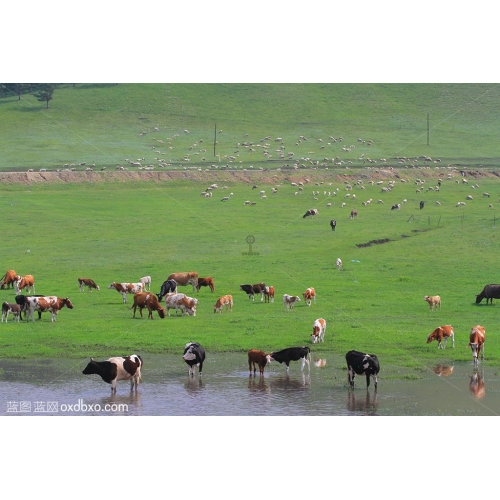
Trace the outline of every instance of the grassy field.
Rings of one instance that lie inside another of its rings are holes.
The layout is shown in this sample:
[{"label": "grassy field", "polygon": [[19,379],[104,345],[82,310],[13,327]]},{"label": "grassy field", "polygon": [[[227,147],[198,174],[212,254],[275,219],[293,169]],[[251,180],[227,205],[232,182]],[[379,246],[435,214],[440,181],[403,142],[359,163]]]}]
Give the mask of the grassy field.
[{"label": "grassy field", "polygon": [[[17,184],[2,185],[0,208],[2,220],[2,273],[9,269],[36,276],[36,293],[70,298],[76,307],[61,310],[54,324],[46,313],[40,321],[2,324],[0,330],[1,357],[98,357],[135,353],[179,353],[186,341],[200,341],[208,351],[245,351],[254,347],[268,352],[295,345],[309,345],[313,321],[320,316],[328,321],[323,351],[342,354],[351,349],[367,350],[393,362],[417,373],[430,363],[471,360],[468,336],[471,327],[480,322],[487,331],[485,364],[497,364],[500,359],[500,342],[496,341],[499,305],[474,305],[475,297],[487,283],[498,282],[497,262],[500,183],[493,178],[477,178],[464,185],[458,172],[439,169],[434,172],[402,171],[393,190],[383,194],[381,188],[389,185],[387,176],[381,185],[370,184],[372,171],[351,178],[352,191],[346,191],[346,183],[337,175],[311,171],[303,175],[304,189],[298,196],[288,174],[279,171],[271,182],[233,183],[230,175],[219,175],[213,198],[199,196],[210,183],[193,181]],[[161,320],[132,319],[132,295],[125,306],[119,293],[106,287],[113,281],[130,282],[151,274],[155,293],[169,273],[190,270],[215,277],[216,293],[203,289],[198,293],[186,287],[179,290],[200,299],[196,317],[172,317]],[[239,284],[262,282],[276,287],[276,303],[250,302]],[[456,334],[456,349],[437,350],[437,343],[426,345],[426,336],[442,324],[453,324]],[[291,313],[283,311],[282,294],[300,295],[311,285],[317,290],[317,303],[308,307],[301,301]],[[212,313],[217,296],[233,294],[234,312]],[[78,291],[77,277],[93,278],[102,289],[91,293]],[[440,294],[443,309],[431,313],[422,296]],[[416,194],[415,178],[424,174],[425,188],[436,186],[439,175],[443,181],[439,192],[426,189]],[[316,218],[302,218],[305,210],[315,207],[320,211]],[[1,290],[2,302],[15,300],[12,290]],[[255,237],[251,256],[246,239],[249,234]],[[341,272],[334,267],[337,256],[345,262]],[[358,219],[349,220],[350,209],[358,208]],[[338,220],[335,233],[328,227],[331,218]],[[390,210],[392,203],[402,203],[401,210]],[[466,207],[456,207],[457,201],[466,201]],[[262,200],[259,191],[266,190],[267,199]],[[365,245],[386,238],[387,243]],[[425,200],[424,210],[419,210],[419,200]],[[256,205],[244,205],[245,200],[256,201]]]},{"label": "grassy field", "polygon": [[31,95],[25,93],[21,99],[6,92],[0,100],[0,149],[0,171],[10,170],[79,168],[112,169],[119,165],[135,170],[129,163],[140,159],[141,165],[164,169],[203,168],[270,168],[317,165],[330,168],[340,162],[353,168],[368,165],[368,158],[379,163],[384,159],[397,165],[402,157],[413,159],[426,156],[456,165],[498,167],[500,157],[497,146],[500,110],[500,88],[495,84],[110,84],[78,84],[58,87],[48,109]]}]

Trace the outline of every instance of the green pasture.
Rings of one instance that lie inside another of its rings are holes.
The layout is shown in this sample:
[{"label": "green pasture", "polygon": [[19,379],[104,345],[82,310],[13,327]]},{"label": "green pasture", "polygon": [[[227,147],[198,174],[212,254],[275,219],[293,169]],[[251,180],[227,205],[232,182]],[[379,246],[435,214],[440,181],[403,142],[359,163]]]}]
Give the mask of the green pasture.
[{"label": "green pasture", "polygon": [[35,169],[87,168],[93,164],[98,169],[122,166],[134,169],[129,162],[141,159],[141,165],[164,169],[205,168],[274,168],[298,165],[331,167],[340,162],[353,168],[370,165],[368,159],[380,163],[382,159],[397,166],[401,157],[416,159],[423,156],[439,159],[446,164],[499,167],[499,157],[497,144],[500,110],[500,89],[497,84],[167,84],[90,84],[60,85],[54,92],[49,108],[30,94],[13,95],[6,92],[0,100],[0,171]]},{"label": "green pasture", "polygon": [[[240,351],[255,348],[270,351],[302,344],[340,355],[353,348],[375,353],[383,360],[418,371],[432,363],[471,360],[467,334],[476,323],[486,327],[486,364],[498,364],[500,353],[498,300],[491,306],[475,305],[475,296],[488,283],[498,282],[498,235],[500,183],[492,179],[462,181],[457,171],[449,181],[445,175],[439,192],[432,190],[416,193],[415,174],[406,170],[389,193],[380,192],[389,183],[371,184],[368,170],[362,180],[351,177],[352,191],[345,191],[346,184],[332,175],[318,177],[311,171],[301,193],[280,172],[272,184],[234,183],[219,180],[211,198],[199,196],[210,184],[186,181],[166,182],[128,182],[4,185],[0,193],[2,235],[1,274],[10,269],[35,276],[36,293],[71,298],[75,309],[62,309],[53,324],[47,312],[40,321],[0,324],[0,356],[6,358],[56,357],[83,358],[139,353],[179,353],[187,341],[200,341],[208,351]],[[134,282],[144,275],[151,275],[155,293],[170,272],[197,271],[200,276],[214,276],[216,293],[204,288],[198,293],[185,286],[179,290],[199,299],[196,317],[173,317],[148,319],[132,318],[132,295],[125,306],[119,293],[106,287],[114,281]],[[263,281],[276,287],[275,303],[251,302],[238,285]],[[455,326],[455,349],[438,350],[436,342],[426,345],[426,336],[443,323]],[[309,307],[300,301],[290,313],[283,310],[282,294],[300,295],[311,285],[317,291],[317,302]],[[317,347],[310,342],[313,321],[321,316],[327,320],[325,343]],[[212,308],[218,296],[233,294],[233,311],[215,315]],[[101,291],[79,292],[78,277],[92,277]],[[440,294],[443,309],[431,312],[423,296]],[[15,301],[13,290],[1,290],[1,301]],[[319,216],[304,219],[302,215],[310,208],[318,208]],[[436,186],[437,177],[426,177],[425,186]],[[358,219],[348,219],[351,208],[358,208]],[[335,266],[337,256],[345,263],[339,272]],[[329,220],[337,219],[337,231],[330,230]],[[246,239],[251,234],[256,240],[250,249]],[[402,203],[401,210],[390,210],[392,203]],[[357,246],[384,239],[387,243]],[[466,201],[466,207],[456,207],[457,201]],[[268,199],[261,199],[260,190],[265,190]],[[425,201],[424,210],[419,210],[420,199]]]}]

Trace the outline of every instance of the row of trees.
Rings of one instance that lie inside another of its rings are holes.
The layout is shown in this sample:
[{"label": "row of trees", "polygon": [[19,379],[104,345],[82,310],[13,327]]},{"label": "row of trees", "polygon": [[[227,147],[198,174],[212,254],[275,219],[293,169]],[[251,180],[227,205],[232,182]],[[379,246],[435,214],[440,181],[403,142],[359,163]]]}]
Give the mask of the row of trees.
[{"label": "row of trees", "polygon": [[28,84],[18,83],[4,83],[0,85],[0,98],[3,98],[4,96],[17,95],[20,101],[22,94],[32,94],[38,101],[45,102],[47,110],[49,106],[49,101],[53,99],[53,94],[57,84],[48,83],[40,84],[26,83]]}]

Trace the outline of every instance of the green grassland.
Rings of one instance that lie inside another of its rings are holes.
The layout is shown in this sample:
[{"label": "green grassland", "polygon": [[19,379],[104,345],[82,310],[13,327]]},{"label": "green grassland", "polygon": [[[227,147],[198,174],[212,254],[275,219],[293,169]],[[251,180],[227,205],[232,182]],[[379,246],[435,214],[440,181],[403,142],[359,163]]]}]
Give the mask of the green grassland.
[{"label": "green grassland", "polygon": [[[500,127],[500,90],[497,84],[112,84],[78,84],[57,87],[48,109],[31,95],[23,94],[22,99],[6,93],[0,100],[0,170],[55,169],[74,164],[79,169],[94,164],[96,169],[124,166],[131,169],[129,161],[141,159],[142,164],[164,169],[192,168],[274,168],[286,166],[316,164],[331,167],[340,161],[352,167],[364,166],[367,158],[379,162],[383,159],[396,164],[401,156],[414,159],[423,156],[438,158],[447,164],[497,167],[499,163],[497,140]],[[218,142],[214,151],[214,136]]]},{"label": "green grassland", "polygon": [[[475,297],[486,283],[498,282],[498,228],[500,184],[495,178],[470,178],[464,185],[458,172],[439,169],[425,174],[425,187],[436,186],[439,175],[443,180],[440,191],[426,190],[416,194],[415,178],[424,171],[403,171],[392,190],[383,194],[380,189],[389,183],[385,177],[382,185],[370,184],[370,170],[351,178],[352,192],[339,174],[307,172],[303,193],[296,195],[288,174],[278,172],[268,184],[256,176],[251,183],[236,182],[219,172],[213,198],[199,196],[209,183],[199,181],[11,184],[3,186],[0,198],[2,225],[2,273],[9,269],[35,276],[36,293],[71,298],[75,309],[62,309],[55,324],[46,312],[40,321],[2,324],[0,330],[0,355],[6,358],[55,357],[84,358],[136,353],[178,353],[187,341],[200,341],[208,351],[245,351],[254,347],[268,352],[295,345],[309,345],[314,349],[343,355],[349,349],[365,350],[419,372],[423,364],[471,360],[467,334],[476,323],[486,327],[486,364],[497,364],[500,358],[498,303],[475,305]],[[132,318],[132,295],[125,306],[119,293],[106,287],[113,281],[130,282],[151,274],[155,293],[169,273],[196,270],[200,276],[214,276],[216,293],[204,288],[198,293],[185,286],[179,290],[200,299],[196,316],[146,319]],[[251,302],[238,285],[263,281],[276,287],[275,303]],[[427,334],[442,324],[453,324],[456,334],[456,349],[437,350],[437,343],[426,344]],[[317,302],[309,307],[300,301],[290,313],[283,310],[282,294],[300,295],[311,285],[317,290]],[[328,322],[324,345],[311,346],[312,321],[323,316]],[[233,294],[234,311],[214,314],[213,309],[217,296]],[[77,277],[93,278],[102,289],[91,293],[78,291]],[[422,296],[440,294],[443,308],[432,313]],[[1,290],[1,301],[14,301],[13,290]],[[316,218],[301,217],[312,206],[320,211]],[[469,195],[475,198],[462,207],[454,206]],[[348,219],[351,208],[358,208],[358,219]],[[249,234],[256,238],[250,252],[246,239]],[[328,227],[331,218],[338,220],[335,233]],[[339,272],[335,266],[337,256],[345,263]],[[402,210],[389,210],[392,203],[402,203]],[[387,238],[387,243],[362,245]],[[245,200],[256,201],[255,205],[244,205]],[[266,190],[265,201],[257,192]],[[419,200],[427,202],[419,211]],[[361,202],[373,198],[368,206]],[[270,194],[275,185],[279,192]]]}]

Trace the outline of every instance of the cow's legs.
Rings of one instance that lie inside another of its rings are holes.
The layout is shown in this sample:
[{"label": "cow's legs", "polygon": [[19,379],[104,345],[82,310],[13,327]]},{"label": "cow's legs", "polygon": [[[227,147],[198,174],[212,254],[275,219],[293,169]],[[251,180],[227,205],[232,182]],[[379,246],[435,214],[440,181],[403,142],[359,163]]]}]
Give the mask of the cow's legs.
[{"label": "cow's legs", "polygon": [[354,388],[354,379],[355,375],[354,372],[350,366],[348,368],[348,383],[350,386],[350,387]]}]

